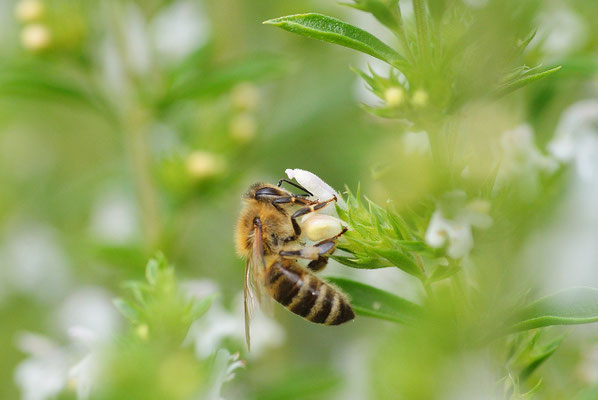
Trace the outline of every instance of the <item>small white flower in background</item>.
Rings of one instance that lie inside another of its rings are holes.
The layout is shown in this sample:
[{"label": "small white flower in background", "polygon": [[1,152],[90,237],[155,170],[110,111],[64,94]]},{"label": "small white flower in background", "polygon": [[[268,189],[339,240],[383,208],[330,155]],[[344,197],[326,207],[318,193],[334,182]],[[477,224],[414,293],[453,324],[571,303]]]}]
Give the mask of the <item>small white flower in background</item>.
[{"label": "small white flower in background", "polygon": [[540,41],[543,52],[551,58],[558,58],[571,54],[584,47],[588,37],[588,28],[583,19],[569,7],[559,6],[548,10],[540,14],[537,24],[538,30],[531,44],[531,46]]},{"label": "small white flower in background", "polygon": [[206,394],[201,398],[207,400],[222,400],[221,393],[223,384],[233,379],[235,375],[234,371],[245,366],[244,362],[238,359],[239,354],[237,353],[231,355],[226,349],[219,349],[216,354],[212,370],[212,375],[209,388]]},{"label": "small white flower in background", "polygon": [[106,243],[115,244],[119,245],[130,243],[135,240],[139,233],[138,218],[136,214],[135,205],[132,199],[124,193],[117,190],[109,190],[99,196],[92,208],[91,214],[90,229],[92,236]]},{"label": "small white flower in background", "polygon": [[[450,258],[457,259],[466,256],[471,250],[474,244],[472,231],[472,227],[483,229],[489,228],[493,222],[491,217],[488,215],[489,207],[489,203],[482,200],[475,200],[470,202],[465,206],[453,211],[452,217],[446,217],[441,209],[437,209],[433,214],[427,229],[425,237],[426,243],[432,247],[437,248],[447,245],[447,253]],[[465,196],[463,192],[458,192],[459,195]]]},{"label": "small white flower in background", "polygon": [[[245,343],[244,322],[243,295],[238,295],[235,302],[237,306],[232,312],[228,312],[218,300],[214,301],[205,315],[193,323],[185,340],[185,344],[193,344],[196,355],[199,359],[205,359],[213,353],[214,349],[219,347],[220,343],[227,338],[236,340],[241,343]],[[269,348],[277,347],[283,344],[285,339],[284,330],[273,320],[259,311],[252,320],[252,342],[251,357],[260,357],[263,352]]]},{"label": "small white flower in background", "polygon": [[553,158],[543,155],[536,146],[534,142],[532,129],[528,124],[523,124],[512,130],[506,131],[502,134],[501,139],[502,160],[497,175],[496,190],[512,179],[516,179],[521,183],[523,188],[530,194],[535,194],[539,181],[539,173],[552,173],[557,169],[558,164]]},{"label": "small white flower in background", "polygon": [[4,266],[0,270],[0,277],[4,282],[6,291],[25,293],[40,301],[54,300],[62,296],[70,283],[69,264],[67,257],[57,240],[57,234],[48,226],[33,223],[10,228],[10,236],[4,238],[4,243],[0,250],[0,264]]},{"label": "small white flower in background", "polygon": [[204,12],[200,7],[199,3],[195,1],[176,1],[163,9],[155,18],[152,22],[149,28],[151,32],[155,47],[159,55],[160,61],[164,61],[170,63],[175,63],[187,56],[202,45],[207,42],[209,30],[209,23]]},{"label": "small white flower in background", "polygon": [[59,308],[56,314],[56,320],[63,331],[69,333],[77,333],[76,338],[81,339],[84,337],[80,335],[83,329],[93,333],[95,341],[108,341],[120,327],[121,319],[119,314],[113,304],[112,299],[112,294],[99,287],[94,287],[90,286],[81,288],[76,291],[67,298]]},{"label": "small white flower in background", "polygon": [[69,296],[57,312],[57,322],[69,339],[68,344],[61,346],[42,336],[29,333],[22,334],[19,338],[18,347],[30,356],[18,365],[15,371],[15,381],[22,391],[24,399],[48,399],[68,388],[75,389],[79,400],[88,399],[94,384],[96,383],[102,366],[101,357],[103,345],[112,337],[117,328],[119,317],[111,302],[111,295],[98,288],[84,288]]},{"label": "small white flower in background", "polygon": [[17,347],[29,356],[16,367],[14,374],[14,378],[15,382],[21,391],[23,400],[43,400],[55,397],[58,394],[64,389],[67,383],[68,373],[69,366],[71,362],[70,356],[59,346],[45,337],[29,333],[25,333],[20,335],[17,341]]},{"label": "small white flower in background", "polygon": [[548,148],[552,155],[559,160],[565,162],[574,161],[577,170],[579,174],[584,180],[588,181],[595,177],[598,172],[598,100],[593,99],[591,100],[586,100],[575,103],[564,112],[557,126],[555,135],[549,144]]}]

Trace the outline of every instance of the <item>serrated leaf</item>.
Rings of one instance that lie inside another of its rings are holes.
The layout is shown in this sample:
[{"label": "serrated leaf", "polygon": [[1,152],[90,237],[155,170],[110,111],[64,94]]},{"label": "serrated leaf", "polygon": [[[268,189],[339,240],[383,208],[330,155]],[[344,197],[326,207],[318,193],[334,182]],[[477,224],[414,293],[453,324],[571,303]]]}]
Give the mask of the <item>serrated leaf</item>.
[{"label": "serrated leaf", "polygon": [[157,281],[158,272],[159,268],[159,262],[157,259],[153,258],[147,262],[145,273],[147,281],[152,285],[155,285]]},{"label": "serrated leaf", "polygon": [[368,257],[361,258],[340,256],[336,256],[332,255],[331,258],[340,263],[346,266],[359,269],[373,269],[388,268],[395,266],[386,260],[378,258],[366,258]]},{"label": "serrated leaf", "polygon": [[414,261],[408,256],[404,254],[400,251],[395,249],[372,249],[375,253],[391,262],[395,266],[400,269],[409,274],[415,276],[419,278],[423,277],[422,272]]},{"label": "serrated leaf", "polygon": [[519,375],[521,380],[525,380],[545,361],[556,351],[562,342],[565,336],[561,336],[552,341],[544,346],[538,353],[533,355],[534,356],[527,366],[523,369]]},{"label": "serrated leaf", "polygon": [[286,16],[273,19],[263,22],[266,24],[274,25],[293,33],[354,49],[382,60],[396,67],[405,66],[405,60],[400,54],[371,34],[361,29],[337,19],[325,15],[313,13]]},{"label": "serrated leaf", "polygon": [[556,72],[563,67],[559,66],[542,72],[540,72],[533,74],[527,74],[520,78],[510,82],[503,85],[497,90],[496,95],[500,97],[512,92],[534,82],[544,78]]},{"label": "serrated leaf", "polygon": [[351,305],[356,314],[402,323],[407,323],[417,319],[421,311],[420,306],[393,294],[365,284],[344,278],[336,277],[327,277],[326,279],[338,287],[349,296]]},{"label": "serrated leaf", "polygon": [[598,289],[586,287],[579,287],[565,290],[542,298],[524,307],[517,313],[515,318],[516,322],[512,326],[512,330],[517,331],[538,328],[553,325],[568,325],[592,323],[598,321]]}]

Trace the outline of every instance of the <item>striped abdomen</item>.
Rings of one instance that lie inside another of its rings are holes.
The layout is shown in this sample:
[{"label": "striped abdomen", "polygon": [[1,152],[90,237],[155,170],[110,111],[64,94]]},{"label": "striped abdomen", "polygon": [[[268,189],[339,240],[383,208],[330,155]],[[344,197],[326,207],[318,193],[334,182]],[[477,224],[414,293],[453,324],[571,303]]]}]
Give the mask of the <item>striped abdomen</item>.
[{"label": "striped abdomen", "polygon": [[266,277],[266,286],[273,298],[292,312],[303,317],[312,322],[328,325],[338,325],[353,319],[355,315],[345,296],[340,292],[300,266],[290,259],[279,259],[270,266]]}]

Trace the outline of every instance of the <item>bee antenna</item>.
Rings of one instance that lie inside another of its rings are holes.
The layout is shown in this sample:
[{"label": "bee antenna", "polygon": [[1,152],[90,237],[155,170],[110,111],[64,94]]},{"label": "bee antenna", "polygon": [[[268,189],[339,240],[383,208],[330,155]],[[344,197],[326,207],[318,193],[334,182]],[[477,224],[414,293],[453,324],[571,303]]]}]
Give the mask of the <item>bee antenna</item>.
[{"label": "bee antenna", "polygon": [[284,179],[280,179],[277,185],[279,187],[281,187],[282,183],[285,182],[305,192],[310,196],[313,196],[313,194],[309,191],[300,185],[293,182],[289,180],[282,178]]}]

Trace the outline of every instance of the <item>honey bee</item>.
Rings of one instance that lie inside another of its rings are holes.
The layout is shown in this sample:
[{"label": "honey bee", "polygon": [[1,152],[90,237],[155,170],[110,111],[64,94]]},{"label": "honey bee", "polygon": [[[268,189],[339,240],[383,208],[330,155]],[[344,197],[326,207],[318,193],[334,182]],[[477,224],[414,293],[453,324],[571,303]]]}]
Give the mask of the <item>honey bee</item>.
[{"label": "honey bee", "polygon": [[[299,241],[302,231],[298,217],[317,212],[331,202],[336,202],[336,196],[324,201],[313,201],[307,197],[313,195],[303,187],[285,179],[281,179],[277,186],[266,183],[257,183],[251,186],[244,196],[244,207],[237,222],[235,239],[237,252],[246,259],[244,300],[245,314],[245,332],[248,349],[250,345],[250,322],[257,300],[264,308],[272,298],[292,312],[312,322],[327,325],[337,325],[352,320],[355,315],[345,295],[338,289],[316,276],[314,272],[320,271],[327,265],[328,257],[336,250],[336,241],[348,228],[344,228],[337,235],[320,241],[309,247]],[[280,187],[284,181],[305,192],[305,194],[294,194]],[[299,263],[300,259],[310,260],[306,268]]]}]

